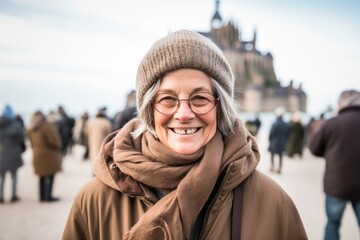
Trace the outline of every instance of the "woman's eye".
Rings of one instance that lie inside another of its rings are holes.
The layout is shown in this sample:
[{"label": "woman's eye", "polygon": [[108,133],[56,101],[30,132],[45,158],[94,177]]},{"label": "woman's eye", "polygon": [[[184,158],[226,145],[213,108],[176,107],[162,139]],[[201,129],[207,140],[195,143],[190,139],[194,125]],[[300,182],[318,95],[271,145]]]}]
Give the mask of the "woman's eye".
[{"label": "woman's eye", "polygon": [[193,96],[191,99],[191,103],[195,105],[203,105],[209,103],[211,100],[208,96],[204,95],[195,95],[197,96]]},{"label": "woman's eye", "polygon": [[167,105],[176,104],[177,102],[177,98],[169,96],[165,96],[167,97],[161,97],[159,101],[158,102],[162,104]]},{"label": "woman's eye", "polygon": [[194,96],[190,99],[197,100],[197,99],[201,100],[206,99],[204,100],[209,100],[208,97],[201,95],[197,95],[195,96]]}]

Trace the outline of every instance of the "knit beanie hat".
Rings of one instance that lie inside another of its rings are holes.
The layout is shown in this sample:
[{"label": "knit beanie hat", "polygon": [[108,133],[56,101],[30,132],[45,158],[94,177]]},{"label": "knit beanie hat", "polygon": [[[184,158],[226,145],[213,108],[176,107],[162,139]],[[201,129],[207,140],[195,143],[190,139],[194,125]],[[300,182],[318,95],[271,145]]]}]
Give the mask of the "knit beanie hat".
[{"label": "knit beanie hat", "polygon": [[165,74],[172,71],[184,68],[190,68],[200,70],[206,73],[220,84],[231,97],[233,97],[234,91],[234,78],[229,64],[225,58],[221,50],[209,39],[195,32],[187,30],[181,30],[172,33],[154,43],[141,62],[138,68],[136,84],[137,94],[137,108],[142,104],[144,95],[153,84],[161,77]]}]

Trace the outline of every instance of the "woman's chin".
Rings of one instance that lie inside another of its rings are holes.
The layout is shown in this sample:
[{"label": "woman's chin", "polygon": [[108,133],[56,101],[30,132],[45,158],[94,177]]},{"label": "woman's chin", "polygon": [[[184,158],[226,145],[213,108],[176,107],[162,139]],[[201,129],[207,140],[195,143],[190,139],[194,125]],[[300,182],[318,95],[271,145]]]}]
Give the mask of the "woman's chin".
[{"label": "woman's chin", "polygon": [[198,146],[193,144],[178,144],[180,145],[169,146],[172,150],[180,154],[187,155],[193,154],[197,152],[201,147],[201,145]]}]

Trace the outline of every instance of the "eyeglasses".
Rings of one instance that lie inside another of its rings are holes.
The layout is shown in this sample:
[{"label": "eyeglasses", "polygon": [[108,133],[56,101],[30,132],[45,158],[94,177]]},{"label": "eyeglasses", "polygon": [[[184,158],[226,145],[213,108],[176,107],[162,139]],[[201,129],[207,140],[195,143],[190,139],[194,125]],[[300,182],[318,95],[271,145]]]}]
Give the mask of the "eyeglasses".
[{"label": "eyeglasses", "polygon": [[179,107],[182,100],[188,102],[190,109],[195,113],[200,115],[205,114],[211,111],[216,105],[219,99],[215,97],[209,93],[199,92],[187,99],[179,99],[175,96],[170,94],[165,93],[163,94],[159,94],[154,98],[153,103],[154,108],[160,113],[166,115],[171,115],[175,113]]}]

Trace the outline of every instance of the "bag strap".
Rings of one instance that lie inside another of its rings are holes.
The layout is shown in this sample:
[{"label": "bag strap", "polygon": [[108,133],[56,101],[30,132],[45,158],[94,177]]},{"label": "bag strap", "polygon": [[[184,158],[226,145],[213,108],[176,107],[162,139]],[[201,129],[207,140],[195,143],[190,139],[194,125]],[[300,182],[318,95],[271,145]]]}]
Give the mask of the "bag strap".
[{"label": "bag strap", "polygon": [[244,187],[244,182],[241,182],[234,190],[233,204],[232,213],[232,240],[241,240],[241,234],[242,214],[243,203]]}]

